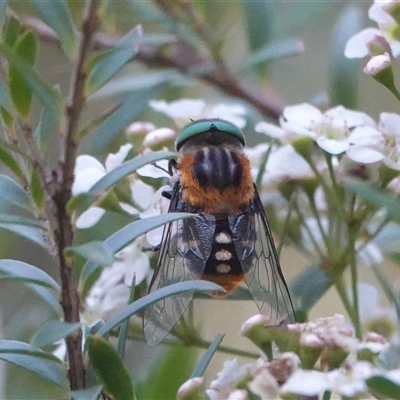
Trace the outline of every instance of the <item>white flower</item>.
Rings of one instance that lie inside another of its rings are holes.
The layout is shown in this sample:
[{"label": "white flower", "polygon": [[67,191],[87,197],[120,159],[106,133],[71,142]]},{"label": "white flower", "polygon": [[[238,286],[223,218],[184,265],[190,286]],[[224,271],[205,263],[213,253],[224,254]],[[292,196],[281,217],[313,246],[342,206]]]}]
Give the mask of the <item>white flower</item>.
[{"label": "white flower", "polygon": [[370,8],[368,14],[371,20],[377,22],[379,29],[373,28],[368,28],[354,35],[348,42],[345,49],[345,56],[349,58],[360,58],[369,54],[373,56],[386,52],[391,52],[395,59],[400,53],[400,43],[396,36],[398,29],[398,25],[394,18],[389,14],[390,10],[390,3],[395,3],[389,1],[375,0],[373,5]]},{"label": "white flower", "polygon": [[380,114],[379,127],[380,130],[385,136],[400,139],[400,115],[394,113],[390,113],[384,112]]},{"label": "white flower", "polygon": [[324,372],[309,370],[296,370],[293,374],[282,387],[282,392],[286,394],[291,393],[307,396],[313,396],[321,394],[328,390],[348,397],[352,397],[357,395],[361,395],[367,392],[368,388],[365,381],[379,371],[371,363],[364,361],[358,361],[349,367],[337,369],[328,372]]},{"label": "white flower", "polygon": [[159,112],[162,112],[174,120],[176,124],[180,127],[187,125],[191,120],[195,120],[207,118],[220,118],[231,122],[241,128],[245,127],[246,123],[245,114],[246,114],[246,110],[244,106],[237,104],[217,104],[213,106],[208,106],[204,100],[192,99],[182,99],[168,103],[163,100],[151,100],[149,103],[150,107]]},{"label": "white flower", "polygon": [[[145,218],[158,215],[167,213],[169,208],[170,200],[163,196],[161,193],[165,191],[170,192],[172,188],[168,185],[164,185],[154,193],[151,203],[148,207],[144,212],[140,213],[140,218]],[[147,240],[151,246],[156,246],[161,243],[164,227],[162,226],[160,227],[148,232],[146,235]]]},{"label": "white flower", "polygon": [[126,128],[125,132],[127,136],[131,136],[139,134],[145,134],[151,131],[156,129],[156,127],[153,123],[145,121],[136,121],[131,124]]},{"label": "white flower", "polygon": [[148,255],[142,251],[143,238],[139,238],[116,254],[116,261],[109,267],[104,268],[99,279],[94,284],[85,300],[85,310],[83,314],[84,318],[89,326],[99,320],[107,320],[127,305],[128,300],[133,277],[135,274],[135,285],[140,284],[147,276],[150,270],[150,263]]},{"label": "white flower", "polygon": [[[86,192],[97,182],[108,173],[123,163],[125,159],[132,147],[129,143],[121,146],[117,153],[109,154],[105,161],[105,167],[94,157],[87,155],[78,156],[74,172],[75,178],[72,188],[72,194],[75,195]],[[133,203],[142,210],[150,206],[151,200],[154,193],[154,189],[137,178],[132,174],[129,178],[131,194]],[[105,210],[99,207],[93,206],[81,214],[76,222],[77,229],[85,229],[94,226],[101,218],[104,214]],[[119,202],[120,207],[130,214],[138,214],[139,210],[127,203]]]},{"label": "white flower", "polygon": [[[323,113],[315,107],[309,104],[305,103],[286,107],[280,120],[280,128],[267,123],[260,123],[255,126],[257,131],[278,139],[283,143],[289,143],[298,136],[306,136],[312,138],[317,143],[319,147],[331,154],[336,155],[341,154],[347,151],[351,148],[351,153],[354,158],[354,146],[360,146],[365,143],[370,135],[376,135],[375,121],[366,114],[361,112],[347,109],[342,106],[338,106],[330,109]],[[358,130],[358,138],[363,138],[362,141],[355,141],[356,135],[353,131]]]},{"label": "white flower", "polygon": [[[75,196],[79,194],[87,192],[92,186],[110,171],[122,163],[132,147],[129,143],[125,145],[121,146],[118,152],[114,154],[109,154],[105,162],[105,167],[96,159],[94,157],[87,155],[82,155],[77,157],[74,173],[75,178],[72,188],[72,194]],[[106,211],[99,207],[91,207],[80,215],[76,222],[76,227],[79,229],[83,229],[88,228],[96,224],[104,214]]]},{"label": "white flower", "polygon": [[165,141],[165,140],[172,139],[175,137],[175,131],[169,128],[159,128],[151,131],[147,133],[143,141],[143,146],[146,147],[150,147],[154,145],[156,145]]},{"label": "white flower", "polygon": [[236,358],[224,362],[223,368],[218,374],[217,379],[213,380],[210,385],[210,389],[207,392],[211,399],[227,399],[231,390],[235,388],[235,383],[246,377],[251,375],[253,371],[257,368],[255,363],[251,363],[240,366]]},{"label": "white flower", "polygon": [[313,173],[309,165],[294,149],[290,144],[285,146],[281,147],[271,153],[268,159],[266,167],[266,172],[263,178],[263,185],[267,186],[275,184],[283,180],[294,180],[306,177],[312,177]]}]

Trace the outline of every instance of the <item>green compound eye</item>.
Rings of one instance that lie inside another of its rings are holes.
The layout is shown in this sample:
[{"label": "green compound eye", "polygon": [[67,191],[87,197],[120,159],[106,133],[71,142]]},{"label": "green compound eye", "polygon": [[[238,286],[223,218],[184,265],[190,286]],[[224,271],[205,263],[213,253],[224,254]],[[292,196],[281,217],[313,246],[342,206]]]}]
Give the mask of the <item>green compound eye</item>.
[{"label": "green compound eye", "polygon": [[218,119],[202,119],[204,120],[199,120],[192,123],[182,130],[175,143],[177,152],[185,142],[199,135],[208,133],[212,135],[218,135],[218,133],[223,133],[231,136],[235,138],[244,146],[245,144],[245,139],[243,134],[241,130],[236,126],[230,122]]}]

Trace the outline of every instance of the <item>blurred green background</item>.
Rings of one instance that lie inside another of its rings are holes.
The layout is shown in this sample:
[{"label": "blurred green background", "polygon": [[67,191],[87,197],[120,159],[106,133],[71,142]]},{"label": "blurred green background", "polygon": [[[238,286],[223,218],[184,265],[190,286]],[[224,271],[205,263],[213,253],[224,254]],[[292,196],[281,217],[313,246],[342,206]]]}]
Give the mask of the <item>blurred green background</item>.
[{"label": "blurred green background", "polygon": [[[272,95],[282,104],[311,102],[323,108],[336,105],[338,82],[359,79],[358,86],[351,86],[353,91],[344,98],[350,106],[364,111],[376,119],[382,111],[395,112],[399,109],[397,100],[369,77],[361,73],[366,60],[346,62],[342,53],[346,31],[375,24],[366,18],[370,2],[360,1],[257,1],[199,1],[194,1],[209,25],[213,27],[212,33],[222,41],[224,58],[231,71],[259,90]],[[0,334],[2,338],[29,341],[35,329],[47,319],[50,313],[36,296],[16,284],[2,281],[0,293]],[[258,311],[254,304],[223,301],[202,300],[196,303],[196,315],[206,338],[212,340],[219,331],[222,319],[224,329],[230,327],[223,344],[256,351],[247,340],[239,336],[241,323]],[[137,24],[141,23],[146,34],[165,34],[169,24],[161,25],[157,20],[149,21],[145,19],[157,9],[154,1],[113,1],[104,1],[106,9],[104,24],[109,35],[121,36]],[[57,398],[61,392],[38,381],[35,375],[0,362],[0,398]],[[164,90],[157,92],[156,98],[170,101],[182,98],[204,98],[209,104],[238,101],[212,86],[186,76],[180,76],[166,83]],[[43,251],[7,232],[0,230],[0,254],[2,258],[16,258],[41,267],[58,280],[58,272],[51,269],[51,261]],[[59,48],[53,43],[41,42],[38,68],[49,83],[59,84],[64,93],[69,84],[70,65]],[[160,365],[160,357],[167,349],[161,345],[153,349],[142,343],[131,343],[128,348],[129,354],[126,358],[129,368],[138,372],[139,378]],[[304,50],[301,54],[276,59],[259,65],[254,72],[244,70],[250,56],[252,44],[270,45],[273,58],[293,39],[303,42]],[[183,349],[170,358],[169,374],[161,373],[167,399],[168,386],[177,387],[184,379],[183,372],[191,368],[182,368],[184,358],[189,363],[196,356],[191,349]],[[308,264],[294,249],[284,246],[281,261],[287,282]],[[121,77],[136,77],[137,88],[142,90],[146,77],[150,78],[163,71],[150,69],[142,63],[133,61],[120,73]],[[326,316],[343,311],[333,292],[329,291],[313,310],[311,317]],[[115,103],[115,97],[105,97],[90,102],[85,114],[88,119]],[[249,122],[246,132],[249,144],[260,142],[261,136],[252,132],[253,123],[265,119],[254,108],[249,107]],[[35,13],[28,1],[11,1],[10,6],[22,19]],[[164,126],[171,122],[167,118],[147,108],[138,119],[152,121],[155,125]],[[217,353],[207,371],[206,378],[215,377],[224,360],[233,357]],[[80,151],[92,154],[93,139],[84,141]],[[267,12],[261,14],[245,12],[250,3],[255,10],[257,3]],[[77,15],[84,2],[72,0],[68,2]],[[123,141],[123,137],[109,148],[110,152],[116,150]],[[185,32],[184,26],[171,26],[171,35],[176,28]],[[263,29],[249,29],[253,23]],[[362,276],[360,280],[371,280],[370,276]],[[101,160],[107,154],[96,154]],[[395,273],[388,265],[388,274]],[[144,359],[149,365],[143,365]]]}]

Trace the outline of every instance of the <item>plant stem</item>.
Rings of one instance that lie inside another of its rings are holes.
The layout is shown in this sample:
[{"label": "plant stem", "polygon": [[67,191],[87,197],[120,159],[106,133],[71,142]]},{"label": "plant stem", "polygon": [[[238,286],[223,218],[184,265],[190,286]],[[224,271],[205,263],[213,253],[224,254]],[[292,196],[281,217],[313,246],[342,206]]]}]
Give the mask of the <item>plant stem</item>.
[{"label": "plant stem", "polygon": [[[75,135],[78,127],[79,119],[85,102],[84,91],[84,86],[86,75],[84,69],[84,63],[91,47],[92,38],[97,27],[97,11],[100,4],[100,0],[92,0],[87,2],[83,24],[79,52],[73,77],[70,102],[67,108],[67,128],[62,149],[60,182],[54,195],[53,200],[56,206],[56,226],[55,234],[58,250],[58,257],[60,265],[61,285],[61,301],[65,322],[80,322],[80,300],[77,287],[74,265],[71,259],[65,257],[64,250],[73,244],[74,232],[71,216],[67,210],[67,204],[71,197],[71,190],[74,178],[74,167],[76,159],[76,146]],[[82,332],[80,331],[66,339],[69,367],[69,378],[71,390],[83,389],[85,385],[85,368],[82,355]]]}]

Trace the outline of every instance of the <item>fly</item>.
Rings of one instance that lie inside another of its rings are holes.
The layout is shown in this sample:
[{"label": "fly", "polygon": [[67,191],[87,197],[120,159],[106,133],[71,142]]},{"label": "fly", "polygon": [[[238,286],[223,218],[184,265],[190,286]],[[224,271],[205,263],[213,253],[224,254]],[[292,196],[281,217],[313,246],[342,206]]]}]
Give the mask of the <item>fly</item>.
[{"label": "fly", "polygon": [[[158,259],[149,292],[179,281],[199,279],[211,281],[223,287],[228,295],[244,282],[261,313],[268,315],[271,325],[277,325],[294,322],[294,314],[289,292],[283,275],[269,225],[250,170],[250,164],[244,153],[245,139],[240,129],[231,123],[220,119],[209,119],[194,121],[182,131],[176,141],[176,149],[179,154],[178,161],[170,163],[170,168],[175,170],[171,179],[172,191],[168,196],[171,200],[168,212],[195,212],[197,217],[173,222],[165,226]],[[169,297],[146,308],[144,315],[144,335],[148,344],[157,345],[170,332],[187,308],[193,297],[193,291]],[[214,297],[222,295],[210,293]]]}]

